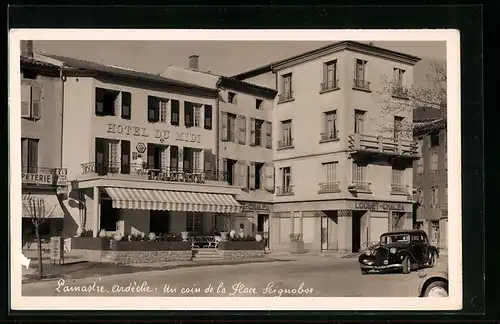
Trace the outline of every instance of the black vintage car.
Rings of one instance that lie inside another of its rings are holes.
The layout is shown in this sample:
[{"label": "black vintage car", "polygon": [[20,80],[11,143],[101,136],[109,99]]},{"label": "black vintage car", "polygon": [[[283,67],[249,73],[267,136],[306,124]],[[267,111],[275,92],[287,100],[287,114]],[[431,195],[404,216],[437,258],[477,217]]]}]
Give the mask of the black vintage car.
[{"label": "black vintage car", "polygon": [[382,234],[380,238],[380,243],[364,251],[358,258],[362,275],[366,274],[370,271],[379,271],[391,269],[401,269],[403,273],[408,274],[412,270],[424,267],[434,267],[439,257],[439,249],[429,244],[427,234],[422,230],[402,230],[400,231],[395,231]]}]

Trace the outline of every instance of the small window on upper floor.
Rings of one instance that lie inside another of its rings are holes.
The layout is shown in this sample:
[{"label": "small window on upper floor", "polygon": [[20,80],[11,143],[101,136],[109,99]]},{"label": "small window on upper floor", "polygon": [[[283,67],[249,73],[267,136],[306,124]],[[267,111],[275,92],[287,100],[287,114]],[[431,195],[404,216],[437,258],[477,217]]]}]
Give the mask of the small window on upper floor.
[{"label": "small window on upper floor", "polygon": [[96,116],[115,116],[119,102],[118,98],[120,93],[119,91],[100,88],[96,88],[95,108],[95,112]]},{"label": "small window on upper floor", "polygon": [[236,93],[232,92],[228,92],[228,102],[232,104],[236,104],[237,102],[236,97]]},{"label": "small window on upper floor", "polygon": [[256,109],[258,110],[262,110],[263,108],[263,100],[261,99],[256,99]]},{"label": "small window on upper floor", "polygon": [[430,147],[438,147],[440,143],[439,138],[439,133],[437,132],[430,134]]},{"label": "small window on upper floor", "polygon": [[35,84],[21,84],[21,117],[26,118],[37,119],[41,118],[41,104],[42,94],[41,96],[42,91],[41,87]]}]

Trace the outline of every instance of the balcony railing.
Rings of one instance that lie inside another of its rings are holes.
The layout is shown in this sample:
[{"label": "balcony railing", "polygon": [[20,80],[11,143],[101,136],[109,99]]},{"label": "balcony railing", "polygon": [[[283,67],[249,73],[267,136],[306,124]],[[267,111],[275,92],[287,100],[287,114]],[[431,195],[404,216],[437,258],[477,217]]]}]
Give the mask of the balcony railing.
[{"label": "balcony railing", "polygon": [[323,132],[319,135],[321,135],[321,139],[320,142],[325,142],[334,140],[338,139],[338,130],[333,130],[329,131]]},{"label": "balcony railing", "polygon": [[113,163],[109,162],[97,163],[94,162],[82,164],[82,174],[86,175],[90,174],[100,176],[127,175],[136,175],[150,180],[178,182],[197,183],[205,183],[205,181],[227,181],[227,172],[223,172],[216,170],[190,169],[185,169],[173,167],[166,167],[158,168],[154,167],[126,166],[119,163]]},{"label": "balcony railing", "polygon": [[280,186],[276,187],[276,194],[277,196],[281,196],[294,195],[293,185],[290,185],[286,186]]},{"label": "balcony railing", "polygon": [[283,138],[283,139],[278,141],[277,144],[277,149],[282,149],[293,148],[293,139],[291,138]]},{"label": "balcony railing", "polygon": [[329,91],[330,90],[339,89],[338,82],[340,80],[333,80],[329,81],[326,81],[322,83],[321,84],[321,92]]},{"label": "balcony railing", "polygon": [[356,89],[368,91],[370,91],[370,83],[371,82],[360,79],[354,78],[353,81],[353,88]]},{"label": "balcony railing", "polygon": [[319,189],[318,193],[336,193],[341,191],[340,188],[340,184],[338,181],[335,181],[331,182],[327,182],[319,183]]},{"label": "balcony railing", "polygon": [[21,171],[22,185],[49,186],[62,186],[66,184],[67,178],[66,180],[67,168],[54,168],[40,167],[22,166]]},{"label": "balcony railing", "polygon": [[293,100],[293,91],[289,91],[289,92],[280,93],[278,99],[278,103],[280,103]]},{"label": "balcony railing", "polygon": [[398,184],[393,184],[395,183],[391,184],[391,194],[400,194],[409,195],[408,185]]},{"label": "balcony railing", "polygon": [[358,181],[354,181],[348,186],[348,190],[350,191],[361,192],[366,192],[371,193],[371,183]]},{"label": "balcony railing", "polygon": [[356,151],[362,151],[371,152],[379,154],[410,156],[414,158],[418,158],[418,147],[417,143],[411,140],[407,140],[400,138],[396,139],[388,137],[359,134],[356,134],[349,136],[349,149]]}]

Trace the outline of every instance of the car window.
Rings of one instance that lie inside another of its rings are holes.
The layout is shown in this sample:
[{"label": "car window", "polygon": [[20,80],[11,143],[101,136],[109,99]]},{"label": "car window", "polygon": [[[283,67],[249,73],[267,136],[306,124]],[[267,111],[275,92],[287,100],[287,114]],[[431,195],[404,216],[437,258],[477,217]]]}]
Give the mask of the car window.
[{"label": "car window", "polygon": [[417,234],[414,234],[411,236],[412,240],[412,241],[417,242],[421,242],[421,236]]}]

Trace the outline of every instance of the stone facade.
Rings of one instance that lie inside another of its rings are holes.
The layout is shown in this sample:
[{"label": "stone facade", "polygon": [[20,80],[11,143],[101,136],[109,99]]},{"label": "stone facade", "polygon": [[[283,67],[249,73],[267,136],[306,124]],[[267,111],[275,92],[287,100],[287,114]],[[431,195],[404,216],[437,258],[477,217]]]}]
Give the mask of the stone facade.
[{"label": "stone facade", "polygon": [[265,251],[263,250],[219,250],[220,253],[224,260],[225,259],[235,260],[238,259],[257,258],[266,256],[265,255]]},{"label": "stone facade", "polygon": [[85,260],[97,262],[104,262],[124,264],[139,263],[154,263],[174,261],[192,261],[192,250],[174,251],[116,251],[84,250],[77,250],[75,249],[72,251],[83,254]]}]

